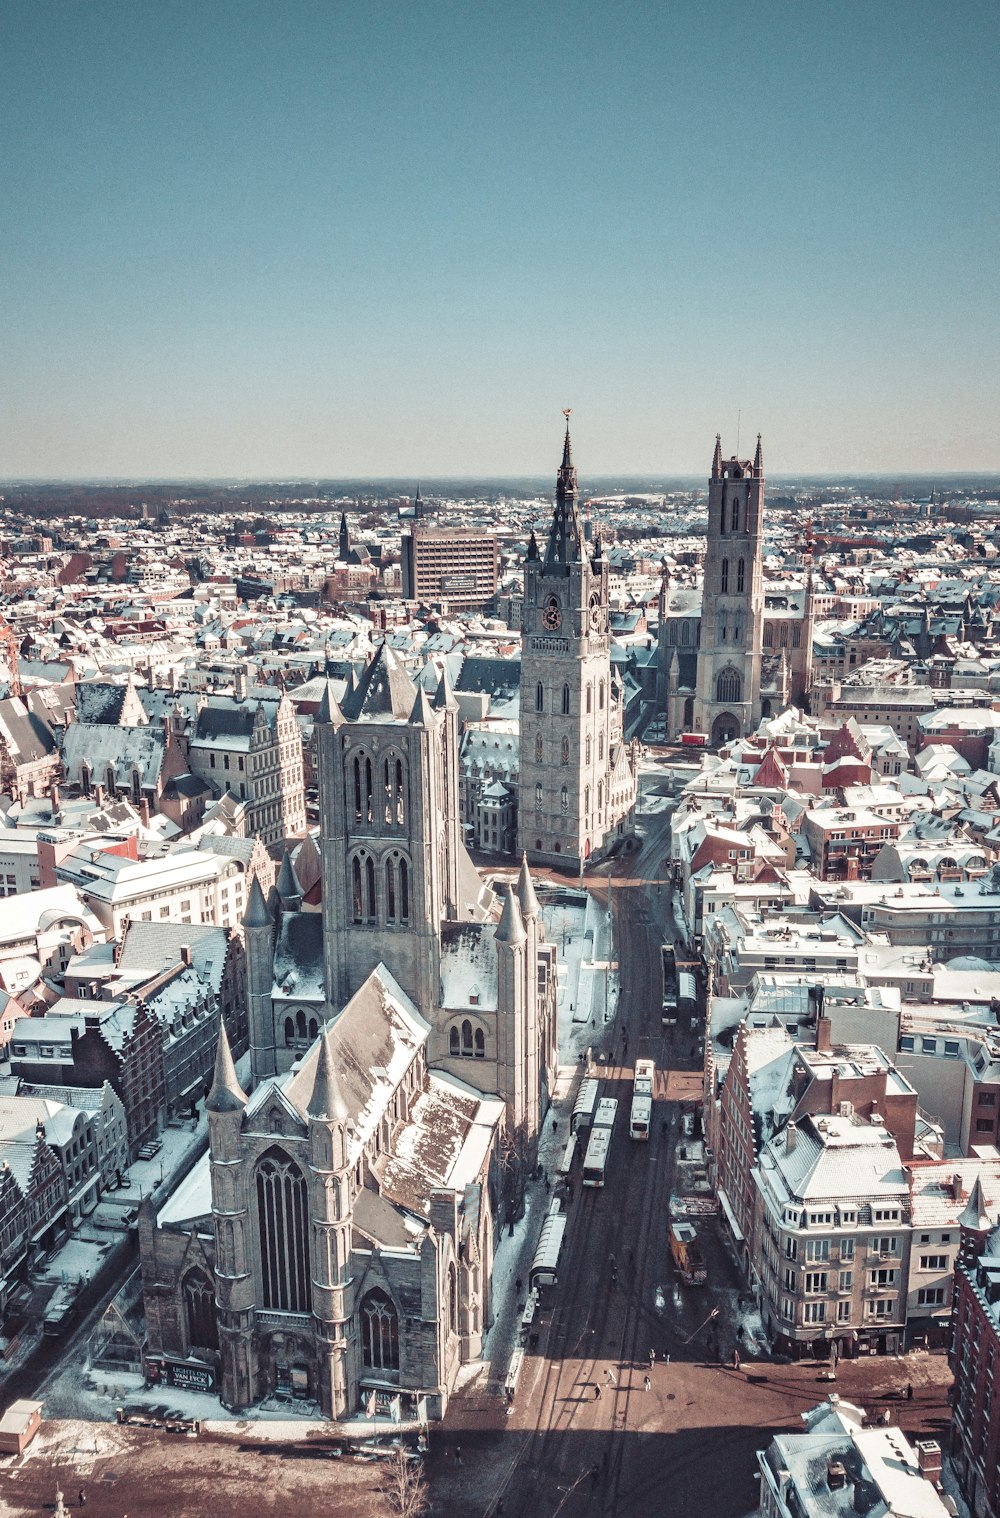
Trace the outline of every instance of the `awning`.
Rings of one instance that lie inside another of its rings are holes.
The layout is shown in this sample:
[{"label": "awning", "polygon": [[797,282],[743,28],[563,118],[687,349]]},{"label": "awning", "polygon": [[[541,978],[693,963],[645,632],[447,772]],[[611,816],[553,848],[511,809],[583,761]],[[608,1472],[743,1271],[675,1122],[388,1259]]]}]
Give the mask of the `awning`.
[{"label": "awning", "polygon": [[723,1188],[719,1187],[717,1193],[719,1201],[732,1233],[737,1243],[741,1244],[745,1241],[743,1232],[740,1228],[728,1198]]}]

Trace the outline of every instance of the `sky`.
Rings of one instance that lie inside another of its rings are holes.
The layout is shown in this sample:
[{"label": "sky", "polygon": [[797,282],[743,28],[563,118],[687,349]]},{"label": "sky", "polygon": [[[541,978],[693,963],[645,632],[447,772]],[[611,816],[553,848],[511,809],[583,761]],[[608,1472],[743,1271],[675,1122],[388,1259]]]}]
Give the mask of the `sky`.
[{"label": "sky", "polygon": [[705,473],[718,430],[728,455],[764,433],[767,467],[777,473],[1000,471],[1000,114],[995,107],[1000,11],[994,0],[840,0],[640,0],[464,4],[441,0],[5,0],[0,10],[0,331],[0,478],[474,476],[555,471],[564,407],[570,406],[579,474]]}]

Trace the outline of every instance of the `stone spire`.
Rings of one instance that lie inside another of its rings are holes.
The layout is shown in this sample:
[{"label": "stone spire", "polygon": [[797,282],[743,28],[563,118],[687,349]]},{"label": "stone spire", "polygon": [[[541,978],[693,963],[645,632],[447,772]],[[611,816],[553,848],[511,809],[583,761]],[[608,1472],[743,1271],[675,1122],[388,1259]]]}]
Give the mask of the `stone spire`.
[{"label": "stone spire", "polygon": [[269,928],[273,926],[273,918],[268,908],[257,874],[252,879],[248,895],[247,909],[243,919],[243,928]]},{"label": "stone spire", "polygon": [[530,561],[537,561],[539,557],[539,553],[537,541],[534,528],[532,528],[529,540],[526,557]]},{"label": "stone spire", "polygon": [[277,893],[283,908],[288,911],[297,911],[301,906],[303,892],[296,875],[289,850],[285,848],[276,884]]},{"label": "stone spire", "polygon": [[526,941],[526,934],[524,928],[516,890],[508,888],[500,921],[495,933],[496,944],[520,945]]},{"label": "stone spire", "polygon": [[206,1101],[206,1110],[211,1113],[238,1112],[246,1106],[247,1098],[241,1087],[236,1072],[225,1026],[220,1017],[220,1027],[212,1086]]},{"label": "stone spire", "polygon": [[517,883],[517,893],[522,919],[537,918],[539,911],[539,906],[525,852],[522,856],[522,860]]},{"label": "stone spire", "polygon": [[562,461],[557,476],[555,506],[545,558],[546,572],[557,566],[565,566],[581,561],[584,533],[579,511],[577,473],[572,461],[569,421],[570,409],[565,409],[566,428]]},{"label": "stone spire", "polygon": [[327,677],[324,684],[322,699],[316,714],[316,722],[336,727],[340,726],[345,720],[336,697],[333,679]]},{"label": "stone spire", "polygon": [[753,468],[754,477],[759,478],[763,478],[762,443],[761,438],[761,434],[757,434],[757,442]]},{"label": "stone spire", "polygon": [[443,665],[438,685],[432,703],[435,710],[458,711],[458,703],[453,694],[447,671],[447,667]]},{"label": "stone spire", "polygon": [[711,478],[718,481],[722,476],[721,434],[717,434],[712,466]]},{"label": "stone spire", "polygon": [[339,530],[339,541],[338,558],[340,562],[347,562],[350,550],[350,543],[349,532],[346,517],[346,513],[342,511]]},{"label": "stone spire", "polygon": [[409,715],[409,722],[416,726],[427,727],[431,726],[433,709],[423,685],[418,683],[413,705]]},{"label": "stone spire", "polygon": [[320,1046],[313,1089],[307,1107],[309,1117],[324,1120],[331,1120],[346,1124],[349,1115],[347,1105],[342,1093],[334,1062],[331,1028],[325,1027],[320,1039]]}]

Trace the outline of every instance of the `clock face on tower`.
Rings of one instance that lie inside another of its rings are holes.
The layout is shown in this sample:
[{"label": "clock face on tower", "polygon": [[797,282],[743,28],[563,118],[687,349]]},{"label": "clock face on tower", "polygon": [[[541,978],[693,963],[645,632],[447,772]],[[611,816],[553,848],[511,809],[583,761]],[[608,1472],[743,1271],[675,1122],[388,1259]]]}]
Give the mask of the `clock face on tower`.
[{"label": "clock face on tower", "polygon": [[542,621],[545,628],[550,631],[558,630],[561,625],[561,609],[558,599],[554,596],[550,596],[544,605],[542,612]]},{"label": "clock face on tower", "polygon": [[591,629],[595,632],[601,631],[602,615],[600,599],[599,594],[595,593],[591,595],[589,605],[589,617]]}]

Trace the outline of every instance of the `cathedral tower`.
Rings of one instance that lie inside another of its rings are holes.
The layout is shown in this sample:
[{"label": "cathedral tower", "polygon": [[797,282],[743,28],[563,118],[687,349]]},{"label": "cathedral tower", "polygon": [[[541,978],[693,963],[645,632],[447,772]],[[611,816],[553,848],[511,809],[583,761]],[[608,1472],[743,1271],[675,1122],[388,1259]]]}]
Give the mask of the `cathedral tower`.
[{"label": "cathedral tower", "polygon": [[457,706],[444,680],[432,701],[413,681],[385,642],[374,653],[359,682],[338,707],[330,682],[316,718],[323,874],[323,932],[327,998],[335,1012],[383,962],[417,1006],[429,1013],[440,999],[440,929],[443,921],[456,919],[458,908]]},{"label": "cathedral tower", "polygon": [[543,559],[533,534],[524,566],[520,708],[519,848],[533,862],[576,867],[604,847],[606,834],[617,818],[611,816],[611,675],[609,645],[609,567],[598,542],[590,556],[581,519],[576,469],[573,464],[567,410],[563,457],[557,476],[555,507]]},{"label": "cathedral tower", "polygon": [[760,719],[761,648],[763,611],[762,522],[764,487],[761,440],[758,434],[755,460],[722,459],[721,440],[717,437],[709,487],[708,525],[695,704],[695,728],[707,734],[713,747],[755,729]]}]

